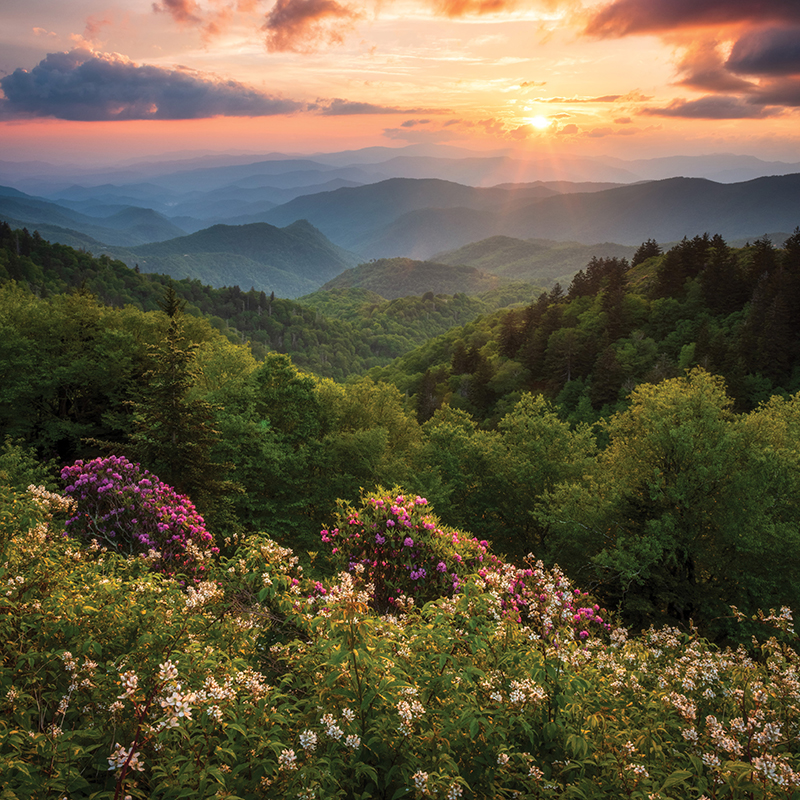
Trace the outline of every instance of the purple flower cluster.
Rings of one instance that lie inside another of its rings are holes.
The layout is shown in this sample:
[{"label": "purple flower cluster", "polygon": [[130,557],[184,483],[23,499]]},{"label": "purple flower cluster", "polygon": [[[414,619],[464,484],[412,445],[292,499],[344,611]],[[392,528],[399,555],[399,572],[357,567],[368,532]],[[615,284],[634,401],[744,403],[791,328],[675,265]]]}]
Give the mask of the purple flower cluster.
[{"label": "purple flower cluster", "polygon": [[148,471],[118,455],[84,462],[80,460],[62,469],[61,477],[65,484],[65,493],[77,502],[77,512],[66,522],[68,534],[96,540],[124,554],[151,554],[153,569],[168,575],[199,579],[205,570],[203,562],[210,555],[219,554],[211,535],[206,529],[204,521],[188,497],[181,495]]},{"label": "purple flower cluster", "polygon": [[392,610],[401,594],[422,602],[459,593],[466,582],[477,582],[479,587],[496,598],[498,616],[529,626],[546,639],[567,637],[579,641],[609,629],[597,605],[588,605],[588,595],[572,587],[568,579],[556,568],[547,571],[540,562],[522,569],[490,553],[488,544],[456,530],[439,528],[433,516],[422,509],[428,502],[422,498],[409,499],[393,494],[368,496],[360,510],[347,509],[338,519],[339,527],[321,531],[322,541],[329,546],[336,562],[352,574],[359,588],[372,586],[372,606],[379,611]]},{"label": "purple flower cluster", "polygon": [[372,606],[381,611],[392,610],[399,595],[411,596],[421,603],[443,596],[450,596],[457,592],[467,574],[478,566],[486,553],[486,544],[452,531],[446,532],[438,527],[434,519],[426,510],[427,499],[393,494],[368,496],[361,510],[348,509],[338,520],[340,526],[321,532],[322,541],[330,546],[333,555],[343,568],[358,576],[358,584],[373,585]]}]

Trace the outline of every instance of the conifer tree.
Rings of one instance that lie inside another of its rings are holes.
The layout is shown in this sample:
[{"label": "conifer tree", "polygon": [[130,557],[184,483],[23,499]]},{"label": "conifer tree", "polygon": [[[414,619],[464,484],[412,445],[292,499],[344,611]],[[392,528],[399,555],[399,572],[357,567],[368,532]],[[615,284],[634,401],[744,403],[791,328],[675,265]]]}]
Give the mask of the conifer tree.
[{"label": "conifer tree", "polygon": [[189,495],[204,515],[214,510],[223,494],[233,488],[232,482],[219,478],[233,466],[214,462],[212,451],[220,435],[214,426],[213,408],[209,403],[191,396],[196,376],[194,361],[198,345],[188,340],[184,331],[183,312],[184,302],[169,284],[160,305],[169,320],[167,331],[161,343],[149,347],[150,368],[145,374],[146,385],[139,400],[134,405],[134,428],[129,449],[134,457],[162,479],[182,493]]}]

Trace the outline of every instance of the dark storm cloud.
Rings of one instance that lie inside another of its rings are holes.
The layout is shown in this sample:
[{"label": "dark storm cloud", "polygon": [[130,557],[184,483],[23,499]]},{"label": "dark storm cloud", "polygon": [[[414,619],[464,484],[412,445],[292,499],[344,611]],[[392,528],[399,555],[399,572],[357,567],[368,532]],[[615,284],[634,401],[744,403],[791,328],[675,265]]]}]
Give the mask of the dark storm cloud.
[{"label": "dark storm cloud", "polygon": [[736,42],[725,65],[732,72],[751,75],[782,76],[800,74],[800,26],[790,28],[770,28],[752,31],[745,34]]},{"label": "dark storm cloud", "polygon": [[96,54],[86,50],[75,50],[68,53],[51,53],[30,71],[18,69],[0,80],[6,100],[0,101],[0,115],[5,118],[26,117],[54,117],[60,119],[85,121],[151,119],[171,120],[207,118],[217,116],[266,116],[293,112],[303,107],[300,103],[264,94],[234,81],[213,81],[184,70],[172,70],[136,64],[116,55]]},{"label": "dark storm cloud", "polygon": [[734,96],[720,95],[718,96],[709,96],[690,101],[682,100],[676,100],[663,108],[645,108],[640,112],[645,115],[697,119],[753,119],[764,118],[777,115],[781,112],[776,109],[768,109]]},{"label": "dark storm cloud", "polygon": [[585,30],[587,34],[600,37],[614,37],[643,33],[663,33],[698,27],[740,23],[800,23],[800,3],[796,0],[695,0],[616,0],[608,5],[601,8],[591,16]]}]

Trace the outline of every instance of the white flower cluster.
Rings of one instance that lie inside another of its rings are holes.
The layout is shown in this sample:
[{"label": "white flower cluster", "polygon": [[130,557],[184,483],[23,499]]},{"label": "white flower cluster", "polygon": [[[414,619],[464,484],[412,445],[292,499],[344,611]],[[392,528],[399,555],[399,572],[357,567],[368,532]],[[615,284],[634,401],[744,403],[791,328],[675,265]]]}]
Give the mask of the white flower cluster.
[{"label": "white flower cluster", "polygon": [[284,749],[280,754],[278,758],[279,768],[285,770],[293,770],[297,769],[296,756],[294,749]]},{"label": "white flower cluster", "polygon": [[138,676],[132,671],[128,671],[120,675],[122,686],[124,690],[122,694],[118,695],[118,699],[122,700],[130,698],[134,695],[138,688]]},{"label": "white flower cluster", "polygon": [[344,734],[344,732],[340,726],[336,722],[335,718],[332,714],[328,713],[321,718],[321,722],[326,728],[326,734],[331,738],[338,740],[342,738]]},{"label": "white flower cluster", "polygon": [[299,739],[301,747],[308,752],[312,752],[317,748],[318,738],[316,732],[306,728],[300,735]]},{"label": "white flower cluster", "polygon": [[68,498],[56,493],[50,492],[43,486],[28,485],[27,491],[38,505],[45,510],[51,512],[58,512],[71,513],[75,507],[76,501],[72,498]]},{"label": "white flower cluster", "polygon": [[544,688],[534,683],[531,679],[527,677],[520,681],[514,680],[511,681],[509,699],[512,705],[523,706],[527,704],[537,705],[547,699],[547,694]]},{"label": "white flower cluster", "polygon": [[129,768],[133,770],[140,771],[144,771],[144,763],[138,751],[132,751],[132,747],[126,750],[121,744],[117,744],[116,749],[112,755],[108,757],[109,771],[114,771],[125,766],[126,762]]},{"label": "white flower cluster", "polygon": [[458,800],[463,794],[463,788],[459,783],[454,783],[449,787],[445,796],[446,800]]},{"label": "white flower cluster", "polygon": [[397,708],[401,721],[398,730],[405,736],[412,734],[412,725],[414,720],[421,719],[425,713],[425,709],[419,701],[415,699],[410,704],[405,700],[398,701]]},{"label": "white flower cluster", "polygon": [[762,757],[757,757],[752,760],[752,766],[768,780],[774,784],[784,789],[796,789],[800,784],[800,773],[794,772],[788,764],[780,759],[767,754]]},{"label": "white flower cluster", "polygon": [[191,586],[187,587],[186,608],[190,610],[200,608],[222,597],[224,593],[220,586],[216,583],[212,581],[205,581],[199,583],[196,588]]},{"label": "white flower cluster", "polygon": [[164,711],[166,719],[164,727],[169,728],[176,728],[180,723],[180,718],[192,719],[192,704],[196,702],[196,695],[194,692],[182,693],[180,684],[175,684],[173,691],[170,695],[159,698],[159,703]]},{"label": "white flower cluster", "polygon": [[428,773],[420,770],[418,770],[412,777],[416,790],[424,795],[428,795],[428,783],[429,777]]}]

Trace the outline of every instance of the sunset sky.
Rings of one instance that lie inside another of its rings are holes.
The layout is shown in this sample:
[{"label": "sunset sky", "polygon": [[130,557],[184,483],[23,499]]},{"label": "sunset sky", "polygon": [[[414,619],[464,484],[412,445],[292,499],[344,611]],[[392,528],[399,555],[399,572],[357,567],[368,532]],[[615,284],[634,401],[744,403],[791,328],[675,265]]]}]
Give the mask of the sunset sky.
[{"label": "sunset sky", "polygon": [[54,159],[101,162],[178,151],[314,152],[426,142],[449,144],[476,150],[510,148],[627,158],[729,152],[787,161],[800,161],[800,2],[794,0],[481,0],[71,0],[1,0],[0,15],[0,160]]}]

